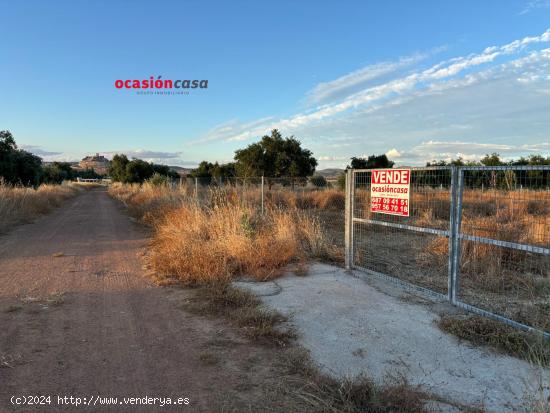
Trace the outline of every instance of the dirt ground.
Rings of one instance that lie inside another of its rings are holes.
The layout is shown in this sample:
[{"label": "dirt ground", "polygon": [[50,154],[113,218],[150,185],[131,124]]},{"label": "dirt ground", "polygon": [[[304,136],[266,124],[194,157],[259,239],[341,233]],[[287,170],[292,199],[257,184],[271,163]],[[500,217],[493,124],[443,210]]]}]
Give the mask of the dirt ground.
[{"label": "dirt ground", "polygon": [[[148,280],[142,268],[141,258],[147,241],[147,235],[104,190],[96,189],[72,199],[63,207],[31,224],[20,226],[0,239],[0,412],[21,411],[188,411],[199,412],[222,411],[253,411],[264,403],[262,387],[276,382],[281,372],[276,364],[277,351],[250,343],[221,321],[211,320],[189,314],[182,309],[182,303],[192,292],[174,287],[157,287]],[[81,406],[68,409],[57,404],[57,396],[79,397],[89,403],[97,397],[152,397],[189,398],[189,405],[166,407],[140,406]],[[10,402],[11,396],[51,395],[51,405],[14,407]]]}]

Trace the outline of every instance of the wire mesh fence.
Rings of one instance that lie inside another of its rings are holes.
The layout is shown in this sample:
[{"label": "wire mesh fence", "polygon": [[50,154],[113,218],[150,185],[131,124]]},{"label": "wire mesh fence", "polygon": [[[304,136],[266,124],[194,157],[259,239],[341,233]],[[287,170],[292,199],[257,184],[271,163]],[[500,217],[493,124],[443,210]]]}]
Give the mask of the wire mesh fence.
[{"label": "wire mesh fence", "polygon": [[345,194],[342,188],[326,182],[314,184],[310,178],[298,177],[207,177],[205,178],[183,178],[178,182],[172,184],[179,187],[179,191],[204,206],[211,206],[220,202],[228,202],[245,206],[253,209],[260,213],[268,213],[274,209],[293,209],[310,215],[319,221],[329,241],[344,251],[345,207]]},{"label": "wire mesh fence", "polygon": [[460,274],[457,295],[459,301],[545,331],[550,331],[550,169],[493,168],[488,167],[483,169],[473,168],[460,171],[461,190],[459,195],[461,208],[459,264],[458,270]]},{"label": "wire mesh fence", "polygon": [[371,186],[372,170],[358,171],[353,172],[354,199],[353,206],[353,233],[354,265],[374,272],[386,274],[437,293],[448,294],[448,262],[439,262],[434,266],[433,256],[448,257],[448,233],[451,211],[450,207],[451,173],[450,168],[411,169],[410,181],[409,216],[401,216],[372,212]]},{"label": "wire mesh fence", "polygon": [[347,239],[347,265],[386,277],[405,286],[417,288],[474,312],[495,318],[523,329],[538,329],[550,333],[550,167],[507,166],[503,167],[434,167],[410,169],[410,192],[407,203],[407,216],[392,215],[392,200],[381,209],[371,194],[373,170],[348,171],[347,195],[349,200]]}]

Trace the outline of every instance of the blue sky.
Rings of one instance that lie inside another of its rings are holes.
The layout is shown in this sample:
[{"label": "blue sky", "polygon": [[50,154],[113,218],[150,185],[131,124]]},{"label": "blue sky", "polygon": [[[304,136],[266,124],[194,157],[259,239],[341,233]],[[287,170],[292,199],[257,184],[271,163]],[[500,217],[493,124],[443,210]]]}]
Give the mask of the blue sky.
[{"label": "blue sky", "polygon": [[[350,157],[384,152],[401,165],[418,165],[430,160],[461,156],[472,160],[495,151],[508,158],[533,153],[550,154],[550,0],[468,1],[310,1],[235,1],[231,2],[187,1],[0,1],[2,32],[0,39],[0,129],[10,129],[21,146],[49,160],[76,160],[95,151],[109,155],[118,152],[166,164],[193,166],[200,160],[229,161],[235,150],[253,142],[274,127],[301,140],[320,159],[320,168],[345,166]],[[185,96],[138,95],[134,90],[115,89],[116,79],[147,79],[151,76],[173,79],[208,79],[208,89],[192,90]]]}]

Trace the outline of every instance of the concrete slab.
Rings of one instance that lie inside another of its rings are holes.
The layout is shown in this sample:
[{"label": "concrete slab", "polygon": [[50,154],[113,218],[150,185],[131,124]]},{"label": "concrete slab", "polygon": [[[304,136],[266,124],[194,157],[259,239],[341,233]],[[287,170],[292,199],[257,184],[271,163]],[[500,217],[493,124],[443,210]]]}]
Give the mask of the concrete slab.
[{"label": "concrete slab", "polygon": [[310,351],[313,359],[323,371],[336,377],[367,375],[380,382],[390,375],[403,376],[413,385],[421,385],[424,389],[454,401],[473,406],[483,406],[487,412],[525,411],[531,398],[540,397],[540,383],[550,392],[550,371],[533,366],[521,360],[495,353],[489,349],[458,342],[456,338],[441,331],[435,323],[439,318],[437,305],[430,305],[421,299],[402,299],[409,294],[389,285],[381,287],[378,283],[355,277],[341,268],[323,264],[315,264],[310,267],[308,276],[299,276],[289,273],[273,282],[260,283],[236,282],[237,286],[251,290],[260,296],[266,305],[291,317],[291,323],[299,330],[301,344]]}]

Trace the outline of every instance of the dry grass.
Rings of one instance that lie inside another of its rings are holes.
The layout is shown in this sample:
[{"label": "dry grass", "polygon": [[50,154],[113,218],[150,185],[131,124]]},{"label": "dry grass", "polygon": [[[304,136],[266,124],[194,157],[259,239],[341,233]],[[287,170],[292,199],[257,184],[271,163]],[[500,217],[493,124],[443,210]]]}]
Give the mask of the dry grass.
[{"label": "dry grass", "polygon": [[284,329],[279,326],[287,319],[277,312],[268,310],[262,307],[259,299],[251,293],[231,286],[227,284],[218,283],[197,289],[195,297],[184,304],[183,309],[195,314],[213,316],[226,318],[243,332],[250,339],[267,344],[285,346],[296,336],[292,329]]},{"label": "dry grass", "polygon": [[295,227],[295,218],[285,212],[276,212],[263,217],[256,215],[252,209],[235,206],[226,206],[211,208],[203,208],[190,204],[168,212],[156,226],[149,257],[151,266],[161,274],[176,277],[188,284],[202,284],[218,280],[228,280],[238,275],[247,275],[258,279],[265,280],[279,276],[281,268],[294,259],[298,258],[300,239]]},{"label": "dry grass", "polygon": [[279,276],[287,264],[309,258],[316,258],[328,260],[341,260],[342,252],[334,246],[323,229],[319,219],[297,208],[282,208],[270,207],[264,215],[237,196],[234,188],[209,188],[208,196],[199,203],[189,196],[186,187],[154,186],[146,183],[144,185],[114,185],[109,190],[110,194],[125,203],[132,213],[154,228],[154,234],[148,258],[149,267],[158,275],[161,282],[174,278],[188,285],[198,285],[215,282],[228,282],[236,276],[249,276],[259,280],[267,280]]},{"label": "dry grass", "polygon": [[546,366],[550,366],[550,343],[541,337],[515,329],[502,323],[484,317],[473,315],[465,316],[445,316],[441,318],[438,324],[441,329],[458,337],[477,345],[486,345],[503,352],[524,359],[533,363]]},{"label": "dry grass", "polygon": [[168,185],[153,185],[149,183],[139,184],[127,184],[113,183],[108,190],[109,195],[121,201],[128,209],[131,214],[145,222],[146,224],[153,225],[156,219],[163,216],[166,212],[177,207],[183,203],[188,203],[192,202],[192,197],[187,186],[180,186],[173,188]]},{"label": "dry grass", "polygon": [[204,351],[199,354],[199,359],[201,363],[205,365],[210,366],[218,365],[221,361],[220,357],[216,353],[208,351]]},{"label": "dry grass", "polygon": [[55,208],[60,206],[62,202],[78,193],[81,186],[77,184],[49,185],[45,184],[40,186],[36,189],[27,187],[22,187],[9,185],[0,180],[0,232],[3,232],[18,224],[31,221],[40,215],[48,213]]},{"label": "dry grass", "polygon": [[[294,347],[286,350],[282,357],[282,363],[291,377],[284,379],[280,390],[288,403],[288,411],[301,411],[347,413],[369,412],[373,413],[392,412],[418,413],[430,411],[425,405],[430,401],[440,401],[449,405],[450,403],[435,396],[423,391],[420,387],[412,386],[402,377],[388,377],[383,385],[378,385],[365,376],[349,379],[338,380],[321,373],[313,363],[308,352],[301,347]],[[472,411],[466,407],[454,405],[464,411]]]},{"label": "dry grass", "polygon": [[[186,188],[153,187],[146,184],[142,186],[115,186],[110,189],[110,194],[122,200],[135,215],[153,227],[154,233],[148,257],[149,267],[166,279],[174,279],[186,285],[199,285],[193,298],[186,301],[181,307],[186,311],[203,316],[223,317],[247,337],[257,342],[284,348],[284,365],[288,374],[279,380],[278,386],[268,388],[269,397],[275,397],[273,407],[283,402],[286,411],[347,412],[426,412],[426,402],[437,399],[401,379],[378,386],[366,377],[349,380],[338,380],[320,373],[311,362],[306,352],[294,346],[295,332],[284,325],[286,318],[277,312],[266,309],[254,294],[232,287],[229,281],[243,274],[262,281],[279,276],[289,263],[294,263],[300,276],[306,275],[305,258],[313,257],[334,258],[333,246],[327,239],[321,221],[310,214],[305,209],[339,210],[344,201],[339,191],[314,192],[299,194],[275,190],[267,193],[266,214],[261,216],[255,207],[260,204],[255,193],[238,194],[234,188],[218,188],[203,194],[199,204]],[[198,355],[201,362],[207,365],[216,365],[219,361],[211,352]],[[268,402],[265,407],[268,412],[271,406]]]}]

